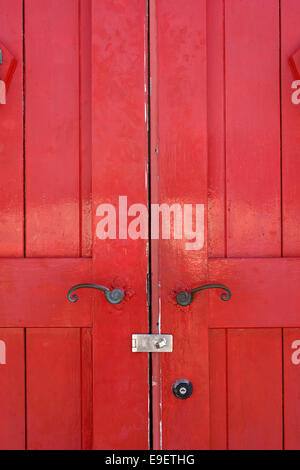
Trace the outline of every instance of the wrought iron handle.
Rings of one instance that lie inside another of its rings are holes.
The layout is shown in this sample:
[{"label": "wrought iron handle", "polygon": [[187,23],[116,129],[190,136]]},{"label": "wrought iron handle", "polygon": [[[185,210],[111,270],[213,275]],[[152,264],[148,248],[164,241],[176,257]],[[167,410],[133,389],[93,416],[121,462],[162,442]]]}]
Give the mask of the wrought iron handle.
[{"label": "wrought iron handle", "polygon": [[216,288],[224,290],[225,292],[221,294],[221,299],[224,301],[229,301],[231,298],[232,294],[229,288],[223,285],[219,284],[209,284],[207,285],[201,286],[193,289],[189,292],[183,291],[179,292],[176,296],[177,303],[182,306],[187,306],[191,304],[195,293],[203,290]]},{"label": "wrought iron handle", "polygon": [[124,298],[125,294],[125,292],[121,289],[116,289],[110,290],[109,288],[95,284],[80,284],[73,286],[68,292],[67,296],[68,300],[72,303],[76,303],[78,300],[78,295],[73,293],[79,289],[86,288],[90,288],[98,290],[104,292],[105,297],[108,302],[112,304],[117,304],[121,303]]}]

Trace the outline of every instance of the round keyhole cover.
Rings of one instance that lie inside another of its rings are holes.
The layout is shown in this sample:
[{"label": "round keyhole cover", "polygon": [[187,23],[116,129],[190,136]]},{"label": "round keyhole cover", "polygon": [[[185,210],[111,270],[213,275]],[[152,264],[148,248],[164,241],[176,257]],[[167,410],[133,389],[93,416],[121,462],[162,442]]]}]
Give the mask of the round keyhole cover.
[{"label": "round keyhole cover", "polygon": [[172,386],[172,391],[176,398],[184,400],[184,399],[188,399],[192,395],[193,391],[193,386],[191,382],[189,380],[185,379],[178,379],[180,380],[176,380]]}]

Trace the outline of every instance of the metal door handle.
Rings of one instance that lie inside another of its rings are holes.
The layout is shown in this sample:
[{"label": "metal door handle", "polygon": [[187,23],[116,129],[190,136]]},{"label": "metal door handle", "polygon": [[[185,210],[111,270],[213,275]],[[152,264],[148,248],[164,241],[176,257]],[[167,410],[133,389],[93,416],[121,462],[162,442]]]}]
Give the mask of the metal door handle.
[{"label": "metal door handle", "polygon": [[90,288],[98,290],[104,292],[105,297],[108,302],[112,304],[117,304],[121,303],[124,298],[125,294],[125,292],[121,289],[115,289],[111,290],[108,288],[100,285],[94,284],[80,284],[73,286],[68,292],[67,296],[68,300],[72,303],[76,303],[78,301],[78,297],[74,292],[79,289],[86,288]]},{"label": "metal door handle", "polygon": [[226,291],[226,294],[225,292],[221,294],[221,299],[224,301],[229,301],[231,298],[232,294],[229,288],[223,285],[219,284],[209,284],[207,285],[201,286],[193,289],[189,292],[184,291],[180,291],[176,296],[176,300],[179,305],[183,306],[187,306],[191,304],[195,293],[204,290],[217,288]]}]

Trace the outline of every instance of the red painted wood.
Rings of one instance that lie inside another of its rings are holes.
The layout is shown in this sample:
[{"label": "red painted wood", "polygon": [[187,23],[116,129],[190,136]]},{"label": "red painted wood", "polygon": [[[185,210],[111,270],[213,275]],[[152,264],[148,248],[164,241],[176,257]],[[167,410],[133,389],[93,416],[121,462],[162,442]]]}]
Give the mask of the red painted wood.
[{"label": "red painted wood", "polygon": [[291,55],[288,61],[295,79],[298,80],[300,80],[300,49],[298,49],[295,53]]},{"label": "red painted wood", "polygon": [[[195,448],[193,424],[186,440],[176,433],[176,426],[170,415],[180,423],[180,414],[176,408],[182,406],[188,424],[192,402],[199,413],[198,394],[186,403],[171,401],[169,376],[178,371],[194,378],[190,367],[203,352],[193,341],[192,329],[198,332],[197,323],[200,314],[205,325],[205,304],[209,298],[210,328],[256,328],[244,331],[245,345],[235,342],[235,330],[230,331],[229,357],[226,363],[225,332],[219,332],[218,341],[210,332],[211,447],[224,448],[228,439],[233,448],[282,448],[282,396],[281,332],[272,328],[298,325],[297,313],[299,304],[298,288],[299,276],[299,260],[269,259],[281,255],[281,208],[280,63],[280,9],[275,0],[263,5],[261,1],[221,2],[210,1],[207,8],[208,28],[208,112],[209,256],[243,256],[243,259],[223,259],[209,260],[209,281],[227,284],[233,291],[232,301],[226,303],[220,300],[220,292],[203,293],[195,298],[193,306],[178,321],[166,300],[174,284],[173,275],[194,287],[205,281],[206,275],[201,256],[195,261],[182,251],[178,241],[161,242],[159,280],[162,286],[161,310],[154,314],[155,321],[162,317],[162,331],[170,330],[174,332],[175,350],[172,356],[162,356],[163,405],[162,412],[162,446],[168,448],[181,446],[183,439],[185,448]],[[199,56],[197,49],[190,46],[196,27],[192,21],[202,9],[198,2],[178,13],[176,1],[171,13],[161,1],[156,4],[157,34],[157,64],[158,76],[153,79],[156,89],[152,98],[158,131],[153,123],[152,163],[155,159],[154,149],[158,147],[159,168],[154,167],[155,172],[152,181],[159,177],[160,183],[159,201],[187,201],[187,195],[194,201],[206,186],[206,175],[201,173],[191,150],[193,139],[189,138],[189,147],[182,145],[182,137],[187,129],[194,129],[193,112],[188,107],[191,95],[196,108],[197,101],[194,80],[204,83],[191,67],[192,60],[186,48],[195,52],[193,60]],[[244,388],[249,419],[243,422],[243,402],[237,412],[234,407],[240,382]],[[230,434],[226,436],[226,386],[228,390],[230,422]],[[185,18],[194,7],[193,18],[189,22],[189,41],[185,37]],[[274,401],[264,409],[264,389]],[[189,337],[189,358],[184,358],[184,340]],[[245,361],[243,366],[235,356],[240,346]],[[185,161],[185,154],[189,154],[190,174]],[[203,356],[197,370],[206,366]],[[220,398],[215,391],[219,388],[225,392]],[[227,386],[226,367],[230,368]],[[194,308],[198,314],[197,321],[193,315]],[[272,347],[275,351],[272,361],[271,353]],[[188,271],[194,271],[191,279]],[[197,111],[204,109],[198,104]]]},{"label": "red painted wood", "polygon": [[[95,448],[106,447],[107,441],[117,448],[148,448],[148,355],[131,355],[131,333],[148,331],[146,292],[147,254],[146,241],[126,241],[115,250],[107,244],[105,253],[102,244],[95,240],[94,261],[94,281],[110,286],[116,277],[121,275],[126,285],[132,289],[134,296],[121,309],[111,308],[100,293],[96,309],[94,382],[92,376],[92,343],[91,339],[92,291],[81,291],[78,304],[70,304],[65,295],[73,284],[92,281],[91,260],[68,258],[78,256],[91,257],[91,63],[90,50],[91,16],[90,3],[67,1],[63,7],[57,1],[41,6],[40,2],[29,0],[25,5],[25,59],[26,186],[26,253],[31,259],[3,259],[0,263],[0,292],[4,297],[1,310],[0,326],[29,326],[27,342],[28,446],[35,449],[58,448],[89,448],[93,447],[92,424],[93,381],[95,394]],[[95,139],[94,156],[94,208],[105,198],[126,194],[132,202],[147,203],[147,189],[145,180],[147,156],[147,131],[145,117],[147,67],[144,62],[146,3],[137,2],[129,8],[121,4],[114,13],[108,3],[96,9],[95,21],[102,25],[95,31],[103,54],[93,62],[100,66],[101,78],[107,77],[106,84],[98,83],[97,70],[94,91],[95,109],[102,114],[95,117],[96,128],[100,126],[100,143]],[[23,244],[17,245],[6,228],[2,256],[22,256]],[[8,150],[18,186],[23,193],[22,169],[16,157],[11,152],[12,145]],[[15,235],[19,230],[12,213],[18,207],[3,197],[5,210],[9,207],[9,218]],[[108,39],[103,28],[103,15],[105,9],[109,34],[113,34],[114,56],[106,49]],[[102,58],[106,56],[111,62],[111,67],[103,70]],[[120,173],[118,179],[113,169],[121,163]],[[21,227],[23,231],[23,198],[21,204]],[[118,344],[115,354],[111,354],[111,344]],[[116,320],[111,322],[111,315],[116,315],[119,323],[116,331]],[[124,177],[124,161],[128,170],[127,181]],[[122,38],[118,37],[120,27],[124,29]],[[105,158],[110,151],[115,160]],[[18,142],[18,134],[14,131],[14,141]],[[115,255],[115,263],[111,262],[112,251]],[[85,327],[81,331],[70,327]],[[8,171],[4,178],[10,182]],[[105,380],[107,393],[103,395]],[[126,88],[133,92],[124,94]],[[10,250],[10,240],[15,251]],[[23,415],[25,426],[25,405]]]},{"label": "red painted wood", "polygon": [[210,385],[210,450],[227,450],[227,331],[219,329],[221,330],[209,330],[209,343]]},{"label": "red painted wood", "polygon": [[299,320],[300,296],[299,292],[300,260],[296,258],[274,259],[253,258],[251,259],[221,259],[209,260],[209,281],[214,282],[220,282],[230,287],[232,294],[232,299],[228,302],[222,302],[220,295],[221,291],[217,290],[199,295],[209,296],[210,308],[210,315],[209,324],[211,328],[242,327],[299,327]]},{"label": "red painted wood", "polygon": [[79,283],[89,282],[92,277],[91,264],[90,259],[21,259],[17,260],[9,259],[0,259],[0,294],[1,298],[0,325],[4,327],[52,327],[91,326],[92,306],[92,299],[95,294],[90,290],[79,291],[79,301],[75,304],[71,304],[67,299],[67,293],[70,287]]},{"label": "red painted wood", "polygon": [[26,132],[26,252],[29,257],[42,256],[52,257],[57,256],[67,257],[78,256],[80,252],[79,243],[80,232],[79,221],[79,98],[79,32],[78,1],[64,0],[63,8],[60,0],[42,3],[38,0],[30,0],[25,3],[25,27],[26,33],[25,54],[26,95],[25,108]]},{"label": "red painted wood", "polygon": [[1,80],[3,80],[5,84],[5,88],[6,92],[7,93],[10,87],[11,82],[15,71],[17,66],[18,61],[17,60],[7,48],[3,43],[0,43],[0,46],[2,54],[1,75]]},{"label": "red painted wood", "polygon": [[225,27],[224,22],[224,8],[225,4],[224,0],[210,0],[206,2],[207,6],[207,88],[208,92],[207,96],[208,134],[208,246],[208,254],[210,257],[225,256],[227,247],[226,240],[227,221],[226,220],[226,193],[225,189],[226,183],[226,148],[225,129],[226,125],[225,104],[225,58],[224,31]]},{"label": "red painted wood", "polygon": [[289,65],[288,61],[292,54],[294,54],[300,45],[300,39],[298,26],[300,19],[300,3],[296,0],[284,0],[281,2],[282,46],[281,62],[282,74],[282,163],[283,195],[282,201],[283,207],[283,252],[284,256],[299,256],[300,252],[299,229],[300,218],[299,214],[300,204],[299,176],[300,167],[299,158],[300,138],[299,134],[300,118],[300,107],[292,103],[292,83],[296,78],[293,74]]},{"label": "red painted wood", "polygon": [[[157,35],[157,22],[156,1],[149,1],[149,15],[150,19],[149,23],[149,59],[151,83],[150,112],[150,117],[151,133],[149,137],[150,149],[151,173],[151,204],[159,204],[159,163],[157,155],[159,151],[159,131],[158,120],[159,116],[158,99],[158,65],[157,56],[158,52]],[[161,426],[162,418],[161,395],[161,354],[152,354],[152,429],[153,449],[161,449]],[[151,328],[151,333],[160,334],[160,306],[161,290],[159,270],[160,241],[151,239],[151,305],[152,309]]]},{"label": "red painted wood", "polygon": [[[62,9],[61,2],[53,2],[43,5],[34,0],[25,3],[25,44],[26,100],[25,104],[26,138],[26,252],[29,257],[60,257],[91,256],[91,59],[90,26],[91,17],[90,2],[65,1]],[[50,327],[91,326],[93,291],[80,291],[80,300],[76,305],[70,304],[65,296],[72,285],[92,281],[91,260],[62,259],[44,260],[26,260],[19,266],[8,265],[10,276],[6,282],[17,285],[18,296],[15,303],[10,300],[3,314],[4,321],[35,327]],[[71,349],[68,366],[62,362],[61,370],[57,370],[56,392],[61,409],[66,398],[64,378],[60,381],[59,374],[63,375],[67,366],[66,381],[70,380],[73,366],[78,369],[76,379],[80,387],[73,391],[69,412],[74,408],[74,420],[61,429],[62,436],[56,440],[59,414],[54,406],[47,406],[47,395],[42,394],[39,401],[37,381],[40,373],[41,364],[36,364],[36,374],[28,384],[28,393],[33,401],[31,428],[32,439],[28,444],[35,448],[92,448],[92,375],[91,340],[89,330],[83,329],[82,334],[82,345],[80,345],[80,332],[76,330],[76,342],[73,341],[72,331],[65,330],[66,339],[71,334]],[[53,330],[46,329],[39,331],[45,339],[49,336],[50,346],[56,347],[56,336],[51,343]],[[34,417],[44,405],[45,410],[39,420]]]},{"label": "red painted wood", "polygon": [[81,446],[82,450],[91,450],[93,445],[93,437],[92,433],[93,427],[93,409],[92,405],[93,399],[93,374],[92,341],[92,329],[84,328],[81,331],[81,402],[82,400],[81,407],[82,435],[82,442]]},{"label": "red painted wood", "polygon": [[[162,0],[156,3],[157,39],[157,102],[159,114],[157,136],[159,146],[156,155],[159,167],[153,178],[159,178],[159,202],[170,204],[174,202],[203,204],[207,201],[206,116],[206,18],[205,1],[189,2],[184,5],[178,0],[172,1],[172,9],[168,1]],[[161,356],[162,404],[162,434],[154,439],[164,449],[174,449],[209,448],[209,404],[208,359],[207,304],[205,297],[198,298],[188,312],[179,308],[169,299],[178,280],[189,284],[196,279],[200,283],[206,279],[206,247],[201,251],[185,251],[185,240],[162,240],[160,244],[158,280],[161,284],[159,310],[155,311],[158,307],[154,305],[154,317],[159,319],[159,330],[174,335],[174,352]],[[181,378],[188,378],[193,382],[195,391],[192,399],[185,401],[178,400],[173,396],[171,388],[174,381]]]},{"label": "red painted wood", "polygon": [[27,329],[27,433],[28,449],[35,450],[54,450],[58,449],[67,450],[81,449],[81,401],[80,396],[81,382],[80,329],[61,328],[57,329],[43,328]]},{"label": "red painted wood", "polygon": [[[0,328],[0,414],[1,418],[0,435],[0,450],[23,450],[25,447],[25,370],[24,347],[24,329],[12,328],[9,329]],[[5,349],[5,361],[3,361],[4,357],[4,347]]]},{"label": "red painted wood", "polygon": [[[136,0],[129,2],[122,0],[112,4],[110,0],[103,0],[100,6],[98,1],[93,1],[92,20],[93,53],[92,58],[93,82],[92,94],[93,112],[93,198],[94,237],[96,233],[96,225],[100,219],[95,213],[100,203],[112,203],[117,209],[119,195],[128,195],[128,206],[134,203],[147,204],[147,128],[145,120],[145,107],[147,102],[146,85],[146,65],[144,61],[144,45],[146,38],[146,1]],[[132,354],[131,349],[131,333],[148,333],[146,284],[147,274],[147,240],[100,240],[95,237],[93,248],[94,279],[109,286],[119,277],[121,285],[131,289],[133,296],[118,306],[110,306],[102,296],[98,296],[95,303],[93,350],[94,368],[94,449],[147,449],[148,442],[148,354]]]},{"label": "red painted wood", "polygon": [[280,329],[249,329],[247,330],[229,330],[228,335],[228,428],[229,450],[275,450],[282,449],[282,361],[282,335]]},{"label": "red painted wood", "polygon": [[[0,256],[15,257],[23,256],[23,227],[24,223],[23,216],[23,104],[22,100],[23,90],[23,74],[22,61],[23,57],[22,28],[23,17],[22,12],[22,0],[13,0],[9,2],[1,0],[0,5],[1,12],[0,25],[1,34],[0,41],[5,45],[18,61],[18,65],[11,82],[6,104],[0,106],[0,158],[1,162],[0,181]],[[2,67],[0,64],[0,79],[6,79],[2,74]]]},{"label": "red painted wood", "polygon": [[281,224],[280,147],[280,120],[279,31],[279,8],[277,0],[271,0],[262,4],[261,0],[244,0],[240,2],[230,0],[225,2],[226,104],[226,152],[227,212],[228,234],[227,240],[228,256],[281,256]]},{"label": "red painted wood", "polygon": [[[282,417],[284,413],[285,448],[298,448],[298,366],[291,363],[291,345],[299,329],[298,195],[298,107],[291,103],[292,72],[287,61],[299,47],[298,27],[300,6],[296,0],[199,1],[185,3],[150,0],[151,141],[151,202],[209,203],[206,244],[200,252],[187,252],[183,241],[165,240],[151,245],[152,287],[152,331],[174,334],[174,353],[153,356],[153,440],[155,449],[232,448],[282,448]],[[131,333],[148,332],[146,286],[148,246],[146,240],[111,240],[91,242],[99,220],[95,211],[101,202],[118,205],[118,195],[128,195],[128,203],[148,203],[147,90],[147,1],[93,2],[93,25],[90,0],[40,2],[36,0],[25,1],[25,164],[25,206],[23,201],[22,4],[20,0],[1,1],[1,41],[19,61],[5,105],[0,107],[0,188],[0,281],[0,341],[3,334],[13,354],[13,364],[0,365],[0,418],[8,431],[0,435],[0,448],[23,448],[25,444],[24,326],[29,328],[27,336],[28,448],[140,449],[148,447],[148,355],[130,353]],[[133,292],[120,307],[110,306],[101,294],[81,290],[78,304],[67,303],[66,292],[74,284],[93,281],[109,286],[120,284]],[[231,302],[221,302],[219,290],[197,294],[190,309],[178,308],[170,297],[178,281],[192,287],[208,281],[228,284],[233,294]],[[189,401],[177,401],[170,390],[173,382],[180,377],[192,380],[195,392]],[[26,253],[31,259],[12,259],[24,256],[23,238],[24,214],[26,218]],[[280,82],[282,101],[282,147],[280,132]],[[286,327],[282,352],[281,328]],[[93,57],[89,54],[92,36]],[[93,178],[93,205],[90,197]],[[90,79],[93,65],[93,89]]]},{"label": "red painted wood", "polygon": [[79,0],[79,33],[80,41],[79,48],[80,80],[79,84],[80,106],[79,112],[80,128],[80,192],[81,190],[79,201],[81,232],[81,247],[80,245],[81,256],[86,257],[92,256],[92,202],[91,198],[92,194],[92,167],[91,144],[91,128],[92,124],[91,119],[91,32],[91,0]]},{"label": "red painted wood", "polygon": [[283,338],[284,366],[284,445],[286,450],[300,450],[300,396],[299,392],[300,372],[300,328],[296,329],[285,329]]},{"label": "red painted wood", "polygon": [[[209,216],[211,228],[222,214],[223,197],[228,201],[227,227],[228,231],[228,255],[248,257],[253,259],[217,259],[209,261],[209,280],[229,285],[233,294],[232,300],[226,304],[220,300],[217,292],[209,292],[210,326],[215,328],[226,327],[245,328],[298,326],[299,292],[299,259],[265,259],[269,256],[281,256],[281,234],[280,215],[281,189],[282,193],[283,226],[282,252],[284,256],[298,257],[297,218],[297,150],[298,144],[297,107],[291,104],[291,82],[293,78],[288,62],[289,57],[299,48],[298,27],[299,7],[298,2],[281,1],[281,17],[278,2],[268,2],[263,11],[261,2],[244,2],[242,7],[234,2],[225,2],[225,68],[226,111],[224,117],[226,129],[226,166],[223,170],[223,155],[215,156],[214,150],[215,140],[211,140],[210,162],[211,207]],[[272,330],[243,330],[246,339],[238,346],[229,344],[228,380],[229,414],[229,448],[267,448],[276,436],[271,447],[282,448],[280,416],[283,412],[279,397],[282,386],[281,369],[280,332],[277,336]],[[222,60],[214,48],[219,36],[213,35],[209,44],[212,55],[208,60],[208,72]],[[282,190],[280,183],[280,129],[279,86],[282,82]],[[275,377],[264,377],[264,362],[260,359],[267,345],[276,352],[271,356],[266,354],[271,366],[266,366]],[[224,256],[215,249],[220,239],[218,229],[210,231],[212,251],[212,256]],[[216,111],[211,118],[215,124],[213,138],[222,138],[222,128],[217,126]],[[298,436],[295,422],[291,421],[289,428],[289,442],[293,447],[293,435]],[[295,381],[287,379],[291,396],[296,397],[297,389]],[[210,369],[213,377],[219,362],[211,353]],[[214,402],[215,397],[212,388],[212,421],[219,408],[219,402]],[[207,23],[213,27],[218,20],[210,12]],[[287,398],[291,410],[297,407],[297,399]],[[226,182],[225,196],[219,188],[223,175]],[[264,403],[265,393],[269,393],[270,401],[275,409]],[[281,60],[282,76],[281,83],[278,51],[282,48]],[[218,99],[209,94],[209,103],[212,107]],[[292,416],[292,411],[286,412],[284,404],[285,420]],[[249,345],[247,335],[251,335],[250,351],[245,350]],[[238,354],[240,347],[243,352],[243,364]],[[216,8],[216,2],[210,2],[211,12]],[[289,354],[288,348],[284,346],[284,355]],[[271,421],[273,425],[272,431],[267,430]],[[229,335],[238,335],[237,331],[230,331]],[[214,437],[214,421],[211,427]],[[252,380],[248,384],[248,373]],[[289,371],[284,371],[288,378]],[[219,101],[222,107],[222,97]],[[279,28],[281,18],[281,32]]]}]

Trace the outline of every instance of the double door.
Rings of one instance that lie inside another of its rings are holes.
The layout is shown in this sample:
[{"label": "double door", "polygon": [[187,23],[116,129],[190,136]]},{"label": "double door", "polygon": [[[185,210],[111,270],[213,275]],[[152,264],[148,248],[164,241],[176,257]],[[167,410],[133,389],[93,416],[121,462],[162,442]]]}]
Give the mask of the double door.
[{"label": "double door", "polygon": [[[8,449],[297,449],[300,441],[300,351],[299,296],[300,262],[298,159],[300,108],[292,98],[297,86],[300,7],[298,0],[172,0],[66,0],[62,1],[1,0],[0,81],[9,80],[5,103],[0,105],[0,414],[0,448]],[[144,335],[155,352],[135,352],[135,335]],[[93,284],[103,289],[82,288],[68,293],[72,287]],[[173,341],[172,352],[166,352],[165,341]]]}]

